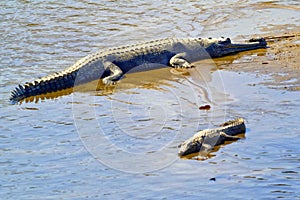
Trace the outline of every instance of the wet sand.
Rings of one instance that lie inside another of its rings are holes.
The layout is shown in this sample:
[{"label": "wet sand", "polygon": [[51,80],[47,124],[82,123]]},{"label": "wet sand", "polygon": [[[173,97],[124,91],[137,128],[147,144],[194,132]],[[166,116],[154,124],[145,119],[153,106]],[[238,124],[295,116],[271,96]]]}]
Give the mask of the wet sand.
[{"label": "wet sand", "polygon": [[218,59],[216,59],[216,63],[219,69],[223,69],[235,71],[240,72],[246,72],[255,73],[259,76],[270,75],[272,78],[264,81],[263,84],[271,88],[289,90],[300,90],[300,64],[299,66],[300,58],[300,30],[294,31],[279,33],[272,35],[268,34],[264,35],[255,35],[252,37],[263,37],[267,40],[269,48],[240,53],[239,55],[235,55]]}]

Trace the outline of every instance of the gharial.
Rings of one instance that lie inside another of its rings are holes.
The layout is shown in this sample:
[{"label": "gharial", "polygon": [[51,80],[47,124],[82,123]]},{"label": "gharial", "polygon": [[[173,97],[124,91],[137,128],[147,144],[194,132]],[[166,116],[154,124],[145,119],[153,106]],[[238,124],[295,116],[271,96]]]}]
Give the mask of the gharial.
[{"label": "gharial", "polygon": [[112,48],[89,55],[81,59],[71,66],[60,72],[52,74],[18,86],[12,92],[10,99],[11,103],[16,103],[28,97],[54,92],[99,79],[101,79],[104,84],[108,85],[116,83],[126,73],[151,70],[168,66],[172,67],[185,68],[193,67],[191,63],[204,59],[219,57],[237,52],[267,47],[267,42],[262,38],[249,40],[252,43],[238,44],[232,44],[230,38],[220,38],[169,38],[150,41],[131,45]]}]

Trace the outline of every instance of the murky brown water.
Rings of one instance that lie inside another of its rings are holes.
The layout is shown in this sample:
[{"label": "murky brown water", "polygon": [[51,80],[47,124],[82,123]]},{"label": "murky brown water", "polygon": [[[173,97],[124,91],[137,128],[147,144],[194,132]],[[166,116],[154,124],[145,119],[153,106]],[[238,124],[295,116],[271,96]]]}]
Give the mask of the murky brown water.
[{"label": "murky brown water", "polygon": [[[197,62],[197,67],[184,74],[176,74],[168,69],[164,69],[128,75],[114,88],[104,88],[101,84],[95,92],[96,83],[91,83],[85,91],[78,89],[42,99],[17,105],[9,105],[8,100],[11,90],[17,85],[65,68],[84,56],[101,49],[155,38],[170,37],[227,36],[237,40],[244,40],[255,34],[274,34],[300,26],[299,1],[216,1],[109,1],[105,2],[91,1],[32,1],[0,1],[0,27],[2,31],[0,43],[1,114],[0,119],[0,194],[3,199],[154,199],[183,199],[216,198],[249,199],[300,198],[300,175],[299,128],[300,96],[299,91],[276,90],[259,83],[274,81],[271,76],[260,72],[232,72],[234,60],[228,64],[225,70],[218,70],[213,61]],[[221,147],[218,151],[211,153],[210,158],[202,161],[179,159],[177,155],[177,145],[194,134],[197,130],[211,127],[235,117],[242,117],[246,119],[247,130],[245,139]],[[207,104],[213,106],[209,111],[198,110],[198,106]],[[243,53],[236,59],[245,60],[249,54]],[[254,55],[265,56],[267,50],[261,50]]]}]

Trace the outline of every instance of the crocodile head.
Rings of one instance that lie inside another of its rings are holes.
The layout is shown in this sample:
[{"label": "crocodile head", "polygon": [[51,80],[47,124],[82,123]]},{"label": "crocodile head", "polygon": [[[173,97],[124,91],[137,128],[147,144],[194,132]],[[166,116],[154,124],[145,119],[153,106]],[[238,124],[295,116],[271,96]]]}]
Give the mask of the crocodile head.
[{"label": "crocodile head", "polygon": [[210,132],[210,129],[206,129],[208,130],[200,131],[192,137],[184,142],[180,145],[179,144],[180,150],[179,148],[178,155],[181,156],[185,156],[193,153],[197,153],[205,155],[213,148],[219,138],[219,132],[213,132],[210,137],[209,135],[208,138],[205,133],[206,131]]},{"label": "crocodile head", "polygon": [[213,147],[216,142],[216,138],[215,137],[211,138],[208,138],[204,136],[199,137],[201,138],[193,137],[191,138],[180,145],[179,144],[180,150],[179,148],[178,155],[181,156],[185,156],[190,154],[197,153],[204,155],[206,155],[211,151]]},{"label": "crocodile head", "polygon": [[193,153],[200,151],[202,145],[201,142],[196,141],[192,138],[190,138],[190,139],[186,141],[180,145],[179,144],[180,150],[179,148],[178,154],[179,156],[183,156]]},{"label": "crocodile head", "polygon": [[237,53],[243,51],[251,50],[256,49],[263,48],[267,48],[267,43],[264,38],[254,39],[249,40],[249,43],[239,44],[235,44],[231,43],[230,37],[226,39],[218,39],[218,40],[207,47],[205,49],[212,58],[219,57],[230,54]]}]

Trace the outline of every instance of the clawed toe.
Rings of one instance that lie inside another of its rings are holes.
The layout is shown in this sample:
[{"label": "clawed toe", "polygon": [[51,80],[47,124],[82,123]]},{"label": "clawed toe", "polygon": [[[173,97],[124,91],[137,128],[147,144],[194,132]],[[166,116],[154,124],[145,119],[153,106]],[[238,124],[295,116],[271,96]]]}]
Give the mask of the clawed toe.
[{"label": "clawed toe", "polygon": [[105,84],[107,86],[111,86],[116,84],[117,82],[118,81],[114,81],[109,79],[104,78],[102,81],[104,85]]}]

